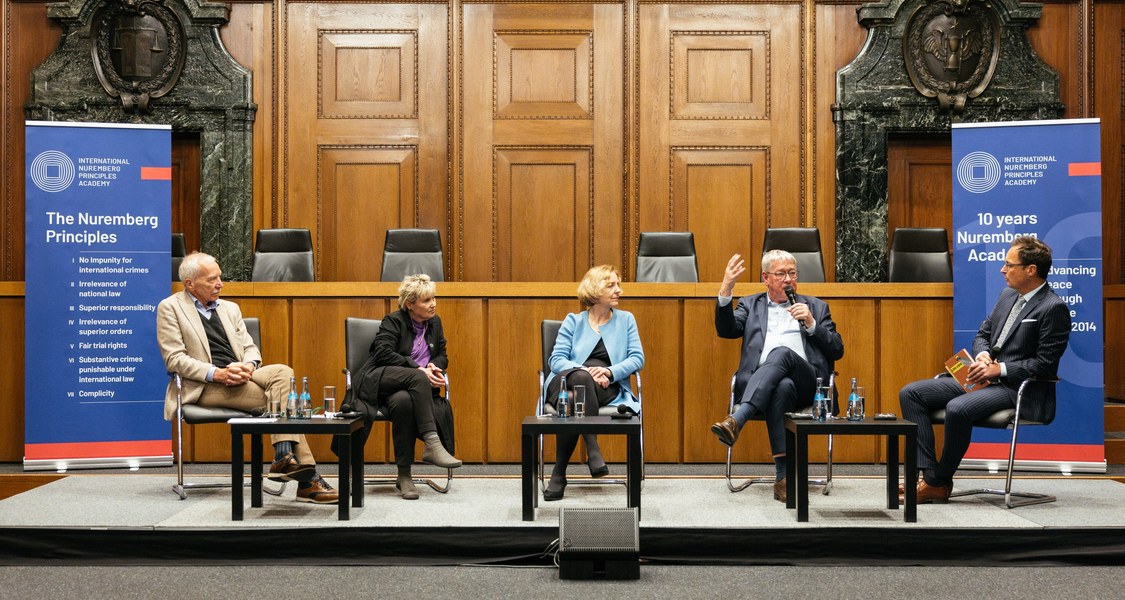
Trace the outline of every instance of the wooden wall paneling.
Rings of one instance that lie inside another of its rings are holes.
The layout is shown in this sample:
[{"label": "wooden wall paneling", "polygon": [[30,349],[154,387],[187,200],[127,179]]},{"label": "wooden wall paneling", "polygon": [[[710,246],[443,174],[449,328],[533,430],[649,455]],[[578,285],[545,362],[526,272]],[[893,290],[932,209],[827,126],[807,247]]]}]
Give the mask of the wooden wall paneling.
[{"label": "wooden wall paneling", "polygon": [[414,147],[357,148],[351,147],[321,147],[318,160],[320,233],[317,246],[320,278],[329,281],[379,281],[386,228],[410,227],[414,225],[414,213],[417,202],[416,178],[417,170],[417,154]]},{"label": "wooden wall paneling", "polygon": [[24,298],[20,297],[2,297],[0,301],[0,322],[4,323],[4,342],[0,351],[0,372],[7,375],[0,379],[0,410],[6,417],[0,420],[0,461],[20,461],[24,455],[25,375],[24,349],[25,329]]},{"label": "wooden wall paneling", "polygon": [[1079,33],[1087,27],[1082,21],[1081,1],[1067,0],[1062,2],[1043,3],[1041,16],[1036,24],[1028,29],[1028,40],[1035,51],[1044,62],[1060,73],[1060,98],[1065,107],[1062,118],[1076,118],[1088,116],[1084,114],[1080,94],[1082,71],[1078,61],[1084,53],[1079,51],[1079,45],[1086,41]]},{"label": "wooden wall paneling", "polygon": [[856,10],[860,2],[845,3],[815,3],[812,13],[813,17],[810,52],[812,73],[808,76],[810,88],[808,103],[809,118],[807,129],[811,137],[807,168],[810,172],[808,193],[812,207],[806,216],[805,225],[817,227],[821,233],[827,280],[835,281],[835,206],[836,182],[835,127],[831,109],[836,100],[836,72],[848,64],[858,53],[866,38],[866,30],[858,25]]},{"label": "wooden wall paneling", "polygon": [[1102,217],[1103,255],[1103,284],[1119,284],[1125,282],[1125,233],[1122,227],[1125,217],[1125,165],[1122,161],[1125,146],[1122,142],[1123,122],[1125,118],[1125,57],[1125,8],[1119,3],[1096,3],[1094,7],[1094,39],[1092,76],[1094,93],[1092,115],[1101,119],[1103,213]]},{"label": "wooden wall paneling", "polygon": [[492,281],[495,277],[495,233],[493,229],[492,151],[493,123],[491,106],[493,89],[492,79],[493,6],[481,4],[462,4],[461,29],[457,32],[460,41],[458,69],[460,73],[458,107],[461,129],[457,136],[461,170],[456,173],[459,199],[455,212],[458,245],[454,251],[457,278],[464,281]]},{"label": "wooden wall paneling", "polygon": [[[635,299],[624,297],[620,305],[622,309],[632,312],[637,319],[638,329],[645,355],[645,365],[641,372],[644,407],[645,447],[645,461],[649,463],[681,463],[681,456],[684,403],[697,401],[695,394],[685,393],[681,385],[681,372],[685,355],[691,353],[691,346],[686,347],[682,319],[682,301],[671,299]],[[608,461],[625,462],[626,446],[623,436],[605,436],[599,440]]]},{"label": "wooden wall paneling", "polygon": [[[725,460],[725,448],[708,429],[712,423],[722,420],[728,413],[731,392],[730,383],[739,363],[741,344],[739,340],[720,339],[715,332],[714,319],[715,299],[690,299],[684,301],[683,331],[684,335],[683,374],[683,459],[684,463],[721,462]],[[734,448],[734,460],[738,462],[766,462],[771,460],[764,424],[753,422],[747,424]],[[764,286],[739,284],[735,289],[736,298],[764,290]]]},{"label": "wooden wall paneling", "polygon": [[[803,36],[800,6],[725,6],[721,18],[709,7],[690,5],[640,5],[638,27],[638,80],[647,82],[638,91],[638,163],[640,230],[693,230],[700,260],[701,281],[719,281],[726,258],[736,251],[749,256],[754,271],[765,227],[773,225],[796,225],[804,222],[805,201],[801,171],[803,137],[801,133],[803,78],[800,47]],[[723,228],[714,231],[715,219],[706,216],[719,207]],[[751,164],[760,160],[763,181],[759,182]],[[751,163],[739,152],[762,154]]]},{"label": "wooden wall paneling", "polygon": [[592,180],[593,160],[591,148],[495,148],[495,198],[496,214],[494,227],[497,247],[508,249],[496,256],[497,278],[503,281],[533,281],[537,279],[563,281],[580,279],[592,261],[589,242],[592,238],[594,201]]},{"label": "wooden wall paneling", "polygon": [[[923,299],[883,299],[879,301],[878,322],[878,338],[880,362],[877,366],[878,385],[868,390],[869,398],[876,394],[878,410],[903,416],[898,398],[901,388],[911,382],[932,377],[942,371],[944,362],[953,352],[953,326],[952,303],[948,301],[939,302]],[[937,431],[937,447],[941,447],[942,433],[939,427]],[[878,458],[882,461],[885,457],[885,447]]]},{"label": "wooden wall paneling", "polygon": [[461,225],[464,232],[489,232],[493,235],[464,235],[459,250],[464,279],[511,281],[571,280],[579,278],[596,261],[624,261],[624,180],[622,10],[618,5],[507,5],[465,6],[462,30],[462,97],[462,184]]},{"label": "wooden wall paneling", "polygon": [[288,136],[286,175],[285,224],[312,229],[320,280],[377,280],[381,265],[382,234],[387,228],[430,227],[448,232],[447,189],[447,9],[445,5],[290,4],[286,52],[288,73],[285,119]]},{"label": "wooden wall paneling", "polygon": [[4,69],[0,95],[2,99],[3,137],[0,141],[0,162],[3,166],[0,179],[0,279],[15,281],[23,280],[25,271],[24,155],[25,151],[24,114],[23,108],[30,96],[30,74],[58,45],[62,33],[60,28],[46,16],[46,2],[19,2],[5,1],[0,29],[3,33]]},{"label": "wooden wall paneling", "polygon": [[1104,356],[1105,360],[1104,371],[1105,396],[1120,401],[1125,400],[1125,374],[1122,369],[1113,366],[1120,357],[1125,356],[1125,297],[1120,296],[1120,292],[1114,297],[1107,297],[1104,303]]},{"label": "wooden wall paneling", "polygon": [[892,137],[888,144],[888,248],[894,231],[897,227],[943,227],[949,232],[950,250],[953,242],[952,215],[951,140],[948,135],[936,136],[920,136]]},{"label": "wooden wall paneling", "polygon": [[[880,397],[877,393],[879,363],[876,358],[881,355],[877,346],[878,337],[877,318],[878,306],[875,300],[858,299],[822,298],[829,304],[830,312],[844,343],[844,357],[834,365],[838,374],[836,382],[840,417],[846,416],[846,404],[852,377],[856,378],[859,385],[868,388],[865,410],[869,415],[879,412]],[[884,439],[877,436],[841,436],[834,439],[833,460],[842,463],[875,463]],[[816,293],[806,289],[802,293]],[[878,284],[866,284],[874,287]]]},{"label": "wooden wall paneling", "polygon": [[[300,387],[302,377],[309,377],[309,388],[314,408],[322,406],[324,385],[334,385],[337,389],[337,404],[343,403],[346,383],[342,370],[346,363],[344,321],[346,317],[380,318],[388,312],[388,301],[382,298],[297,298],[292,301],[292,350],[290,363]],[[318,462],[337,462],[337,457],[330,450],[330,436],[311,436],[308,440]],[[380,428],[375,428],[365,449],[365,458],[374,461],[383,461],[388,457]]]},{"label": "wooden wall paneling", "polygon": [[275,62],[277,49],[274,43],[274,3],[239,3],[229,4],[229,22],[219,33],[225,47],[232,56],[252,73],[252,93],[257,109],[253,126],[253,204],[254,214],[253,225],[255,229],[278,227],[282,223],[274,220],[277,215],[277,208],[274,203],[275,148],[281,148],[274,137],[276,121],[276,91]]},{"label": "wooden wall paneling", "polygon": [[[489,411],[491,396],[487,381],[489,359],[488,350],[488,313],[485,300],[478,298],[443,298],[439,296],[439,310],[447,342],[447,354],[449,359],[450,396],[455,418],[455,455],[463,461],[474,463],[486,462],[487,456],[487,425],[490,419],[511,420],[513,416],[505,413],[494,415]],[[416,456],[421,457],[421,446]],[[498,392],[504,393],[505,387]]]},{"label": "wooden wall paneling", "polygon": [[[675,148],[671,149],[672,205],[676,215],[674,229],[707,233],[703,241],[696,235],[696,249],[701,281],[721,281],[726,264],[734,253],[741,253],[749,266],[760,263],[763,228],[759,231],[755,224],[762,223],[766,212],[769,152],[767,148],[728,148]],[[751,267],[751,272],[757,274],[758,270]]]},{"label": "wooden wall paneling", "polygon": [[[577,299],[491,299],[488,304],[487,367],[488,410],[487,429],[487,461],[491,463],[519,462],[521,458],[519,425],[524,417],[533,415],[539,392],[537,372],[541,369],[541,322],[545,319],[561,320],[570,312],[580,311]],[[553,440],[549,440],[546,460],[553,460]]]}]

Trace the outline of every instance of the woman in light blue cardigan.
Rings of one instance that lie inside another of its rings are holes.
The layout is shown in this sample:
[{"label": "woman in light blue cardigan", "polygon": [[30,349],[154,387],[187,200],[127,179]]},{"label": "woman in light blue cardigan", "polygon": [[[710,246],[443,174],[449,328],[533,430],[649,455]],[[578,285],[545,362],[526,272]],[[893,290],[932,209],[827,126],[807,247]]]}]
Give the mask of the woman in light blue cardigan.
[{"label": "woman in light blue cardigan", "polygon": [[[619,275],[614,267],[602,264],[589,270],[579,285],[578,298],[586,309],[582,313],[568,314],[561,327],[549,361],[552,373],[547,383],[547,400],[553,404],[564,379],[569,390],[576,385],[585,385],[587,392],[586,415],[597,415],[601,406],[617,405],[636,413],[640,411],[640,405],[631,387],[630,376],[644,366],[644,356],[635,319],[632,314],[617,308],[621,292]],[[544,495],[544,500],[560,500],[567,484],[566,471],[569,460],[577,445],[578,435],[558,435],[556,447],[556,463]],[[609,473],[594,434],[583,434],[591,477],[603,477]]]}]

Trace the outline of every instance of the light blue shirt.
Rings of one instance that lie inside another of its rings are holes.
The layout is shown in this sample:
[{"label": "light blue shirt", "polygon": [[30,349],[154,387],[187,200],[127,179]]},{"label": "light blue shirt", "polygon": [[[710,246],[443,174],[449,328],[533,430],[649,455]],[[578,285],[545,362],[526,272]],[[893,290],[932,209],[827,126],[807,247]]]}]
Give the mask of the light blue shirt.
[{"label": "light blue shirt", "polygon": [[[807,361],[799,322],[787,311],[790,305],[788,301],[782,304],[775,303],[767,297],[767,328],[759,361],[759,366],[765,361],[772,350],[782,346],[788,347],[801,357]],[[719,306],[724,307],[730,305],[733,296],[718,295]],[[813,327],[806,327],[805,336],[815,332],[816,323],[814,318]]]}]

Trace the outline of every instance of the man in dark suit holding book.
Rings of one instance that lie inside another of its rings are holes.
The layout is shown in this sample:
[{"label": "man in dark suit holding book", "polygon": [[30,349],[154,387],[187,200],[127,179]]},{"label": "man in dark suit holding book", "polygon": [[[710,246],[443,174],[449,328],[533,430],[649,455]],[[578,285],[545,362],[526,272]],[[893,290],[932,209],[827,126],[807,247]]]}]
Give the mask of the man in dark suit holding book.
[{"label": "man in dark suit holding book", "polygon": [[[917,488],[917,503],[946,503],[952,491],[952,478],[970,443],[973,424],[1003,409],[1014,408],[1018,388],[1028,377],[1056,378],[1060,360],[1067,346],[1071,324],[1068,306],[1045,282],[1052,263],[1050,248],[1033,236],[1020,236],[1013,241],[1001,270],[1008,287],[1001,294],[989,317],[983,321],[973,342],[972,360],[967,379],[970,384],[991,383],[968,392],[951,376],[912,382],[899,391],[903,417],[918,424],[918,466],[924,475]],[[1055,408],[1055,385],[1044,381],[1027,387],[1021,407],[1021,418],[1044,422],[1053,419]],[[944,444],[940,461],[936,458],[934,433],[930,418],[931,412],[946,408]]]}]

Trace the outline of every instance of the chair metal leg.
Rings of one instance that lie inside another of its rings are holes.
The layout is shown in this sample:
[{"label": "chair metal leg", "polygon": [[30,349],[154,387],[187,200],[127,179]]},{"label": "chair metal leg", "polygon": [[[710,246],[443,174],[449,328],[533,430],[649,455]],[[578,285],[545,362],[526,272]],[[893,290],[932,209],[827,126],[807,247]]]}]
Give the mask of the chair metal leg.
[{"label": "chair metal leg", "polygon": [[[421,477],[412,477],[412,481],[417,484],[425,485],[437,492],[444,494],[449,492],[453,476],[453,468],[446,468],[445,484],[442,485],[432,479]],[[394,485],[397,481],[397,477],[389,476],[384,477],[379,477],[365,478],[364,485]]]},{"label": "chair metal leg", "polygon": [[[991,495],[1004,497],[1005,505],[1008,509],[1030,505],[1055,502],[1057,498],[1051,495],[1025,492],[1012,492],[1011,490],[1019,423],[1019,419],[1015,418],[1012,427],[1013,431],[1010,445],[1005,485],[1004,489],[981,488],[951,493],[950,497],[956,497],[974,495]],[[1022,500],[1013,500],[1013,497],[1022,498]]]},{"label": "chair metal leg", "polygon": [[[776,477],[763,477],[751,478],[737,483],[733,481],[732,466],[732,448],[728,446],[727,451],[725,477],[727,486],[729,491],[733,493],[742,491],[754,484],[758,484],[767,483],[772,484],[776,482]],[[829,436],[828,443],[827,474],[825,479],[815,480],[810,480],[808,484],[813,485],[822,486],[822,495],[829,495],[832,487],[832,436]]]},{"label": "chair metal leg", "polygon": [[733,493],[739,492],[756,483],[774,483],[775,478],[771,477],[765,477],[751,478],[741,482],[735,483],[732,476],[732,447],[727,446],[727,451],[725,475],[726,483],[729,491]]},{"label": "chair metal leg", "polygon": [[828,434],[827,443],[826,472],[826,478],[821,482],[809,482],[815,485],[821,485],[823,486],[821,491],[822,495],[829,495],[831,491],[833,483],[832,477],[833,463],[833,436]]}]

